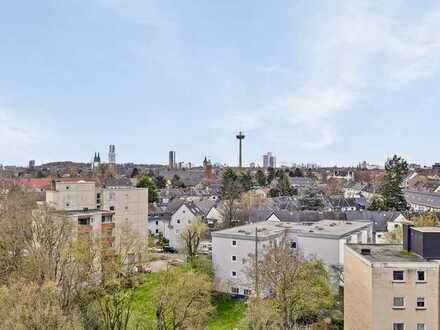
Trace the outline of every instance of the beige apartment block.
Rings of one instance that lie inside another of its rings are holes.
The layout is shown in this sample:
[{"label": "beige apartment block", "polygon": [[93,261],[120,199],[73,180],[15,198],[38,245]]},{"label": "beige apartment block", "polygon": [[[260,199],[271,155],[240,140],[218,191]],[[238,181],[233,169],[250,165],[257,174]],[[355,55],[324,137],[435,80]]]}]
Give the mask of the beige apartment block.
[{"label": "beige apartment block", "polygon": [[107,210],[114,212],[114,221],[116,225],[116,231],[122,229],[124,225],[143,237],[148,237],[148,189],[144,188],[124,187],[110,187],[101,190],[101,208]]},{"label": "beige apartment block", "polygon": [[404,251],[400,245],[347,244],[345,248],[344,281],[344,328],[351,330],[439,330],[439,299],[440,263],[435,260],[427,259],[410,251]]},{"label": "beige apartment block", "polygon": [[94,182],[86,181],[78,181],[76,182],[53,182],[51,190],[46,191],[46,202],[57,210],[70,211],[89,209],[91,210],[97,208],[97,202],[96,198],[97,190]]},{"label": "beige apartment block", "polygon": [[[112,221],[116,238],[123,228],[129,228],[142,237],[148,237],[148,189],[144,188],[126,187],[110,187],[104,188],[96,187],[95,182],[86,181],[66,182],[53,182],[51,191],[46,191],[46,202],[57,210],[70,212],[72,215],[76,212],[108,211],[112,213]],[[93,223],[96,227],[96,222],[92,216]]]}]

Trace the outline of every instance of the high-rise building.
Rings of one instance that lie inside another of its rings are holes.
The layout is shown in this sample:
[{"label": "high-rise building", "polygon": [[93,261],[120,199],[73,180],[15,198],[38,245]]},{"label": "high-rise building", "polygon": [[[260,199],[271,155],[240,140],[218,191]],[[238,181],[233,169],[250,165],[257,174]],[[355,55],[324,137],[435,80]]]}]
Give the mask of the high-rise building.
[{"label": "high-rise building", "polygon": [[115,164],[116,162],[116,156],[115,149],[115,145],[109,145],[108,162],[110,164]]},{"label": "high-rise building", "polygon": [[267,169],[268,168],[276,168],[276,157],[271,154],[273,153],[269,152],[268,153],[263,155],[263,168]]},{"label": "high-rise building", "polygon": [[176,152],[174,151],[169,151],[169,168],[173,168],[172,169],[176,168]]},{"label": "high-rise building", "polygon": [[32,170],[35,168],[35,160],[30,160],[29,163],[28,167],[31,171]]}]

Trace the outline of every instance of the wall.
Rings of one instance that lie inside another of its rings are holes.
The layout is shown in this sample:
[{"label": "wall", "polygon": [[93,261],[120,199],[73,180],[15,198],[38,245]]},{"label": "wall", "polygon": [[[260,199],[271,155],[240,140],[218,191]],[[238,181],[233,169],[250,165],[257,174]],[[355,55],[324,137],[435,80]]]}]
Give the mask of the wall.
[{"label": "wall", "polygon": [[[344,250],[344,258],[345,262],[344,267],[344,328],[352,330],[373,330],[373,322],[372,317],[373,313],[372,308],[373,301],[372,294],[372,271],[369,265],[356,254],[356,253],[346,246]],[[382,329],[392,329],[391,327]]]}]

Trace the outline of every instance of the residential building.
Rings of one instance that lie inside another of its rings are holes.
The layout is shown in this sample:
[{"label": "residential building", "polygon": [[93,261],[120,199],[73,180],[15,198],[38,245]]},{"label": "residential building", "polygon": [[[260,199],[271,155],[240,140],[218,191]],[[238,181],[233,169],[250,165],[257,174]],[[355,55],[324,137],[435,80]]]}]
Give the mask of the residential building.
[{"label": "residential building", "polygon": [[404,195],[407,202],[413,211],[421,212],[432,211],[440,211],[440,193],[434,192],[428,192],[409,190],[405,190]]},{"label": "residential building", "polygon": [[266,221],[212,232],[212,258],[215,275],[215,286],[217,291],[234,294],[243,295],[251,295],[253,286],[248,279],[246,269],[250,257],[255,254],[257,249],[259,253],[264,253],[265,248],[274,240],[281,240],[286,234],[293,250],[299,250],[306,257],[315,257],[322,260],[327,266],[344,264],[343,246],[347,243],[353,242],[366,243],[372,241],[372,222],[354,222],[324,220],[312,223],[308,222],[296,223]]},{"label": "residential building", "polygon": [[186,228],[189,225],[195,221],[198,216],[203,220],[204,215],[202,210],[197,207],[194,202],[188,202],[181,200],[174,201],[167,207],[166,212],[170,214],[170,219],[168,228],[166,228],[165,233],[165,238],[169,240],[169,245],[179,250],[184,249],[184,243],[180,236]]},{"label": "residential building", "polygon": [[438,330],[440,326],[439,320],[440,294],[439,286],[440,280],[440,263],[436,259],[440,259],[440,247],[438,243],[440,239],[440,232],[438,228],[406,228],[404,238],[404,249],[399,245],[350,244],[345,246],[344,285],[344,328],[352,330],[380,330],[384,329],[405,330],[413,329],[422,330]]},{"label": "residential building", "polygon": [[51,190],[46,191],[46,202],[57,210],[74,212],[78,211],[99,210],[112,212],[116,231],[124,227],[128,227],[143,237],[147,237],[148,233],[148,189],[144,188],[140,188],[117,186],[96,187],[95,182],[86,181],[68,182],[57,182],[53,181]]}]

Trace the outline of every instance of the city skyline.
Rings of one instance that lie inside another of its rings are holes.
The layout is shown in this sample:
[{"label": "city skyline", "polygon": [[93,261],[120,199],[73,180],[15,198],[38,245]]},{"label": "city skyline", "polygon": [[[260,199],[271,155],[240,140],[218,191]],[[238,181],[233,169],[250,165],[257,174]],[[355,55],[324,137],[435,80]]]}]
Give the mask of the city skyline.
[{"label": "city skyline", "polygon": [[237,164],[238,147],[234,136],[241,128],[246,136],[243,147],[243,164],[260,163],[262,154],[269,149],[275,154],[280,165],[299,162],[327,165],[355,165],[363,160],[380,165],[395,153],[412,162],[431,165],[440,159],[432,150],[436,150],[438,111],[439,106],[438,79],[440,68],[440,5],[432,0],[423,3],[392,1],[383,4],[367,1],[348,4],[342,1],[302,2],[281,1],[277,6],[247,1],[239,2],[180,3],[175,2],[96,0],[55,3],[49,2],[27,3],[7,2],[1,5],[0,60],[2,71],[0,82],[0,163],[7,165],[26,165],[31,158],[38,164],[61,160],[89,161],[93,151],[98,150],[104,155],[109,142],[118,147],[117,162],[167,163],[167,150],[177,150],[179,160],[200,164],[207,153],[214,162]]}]

